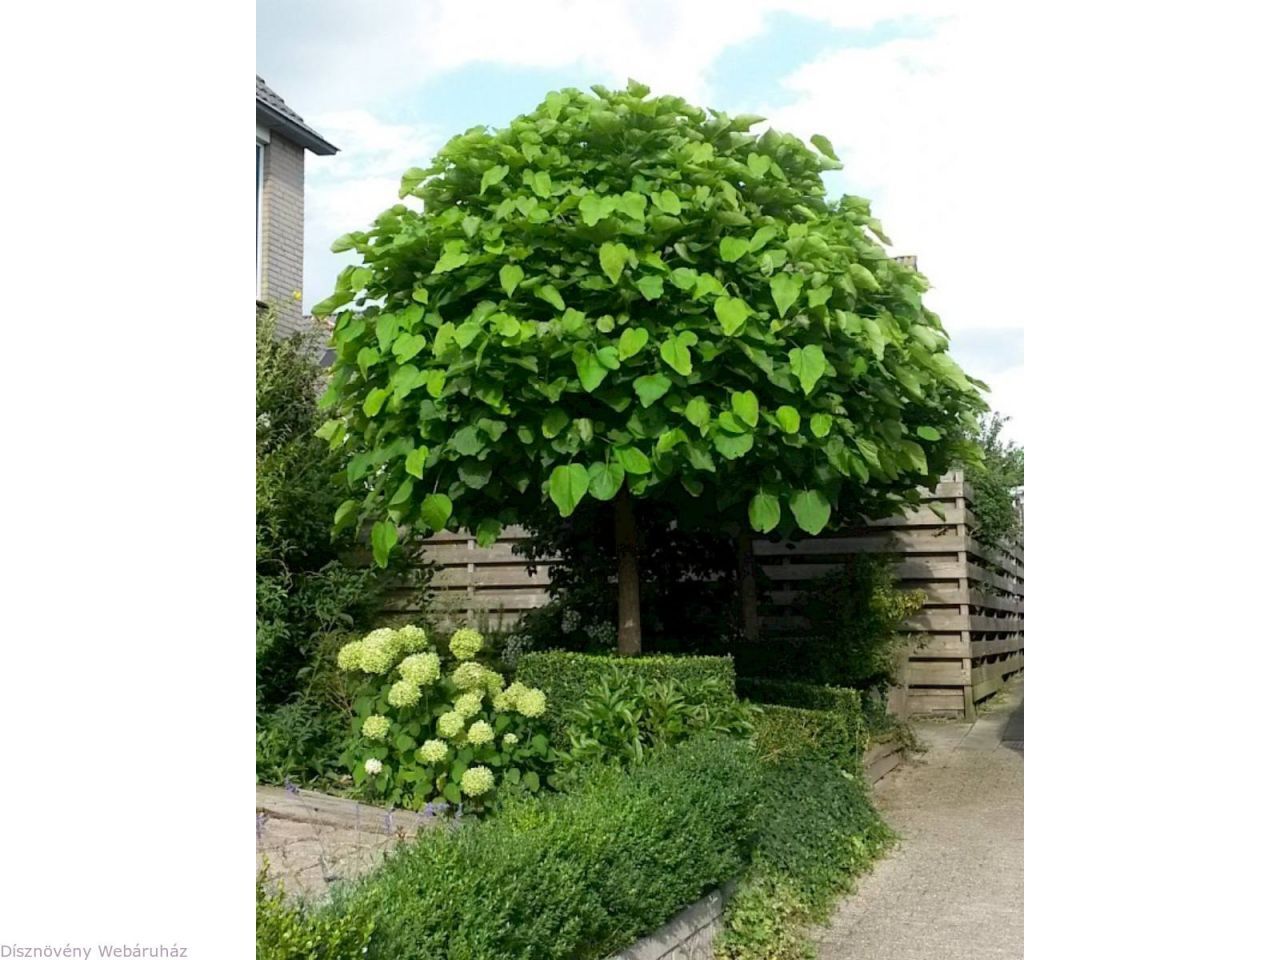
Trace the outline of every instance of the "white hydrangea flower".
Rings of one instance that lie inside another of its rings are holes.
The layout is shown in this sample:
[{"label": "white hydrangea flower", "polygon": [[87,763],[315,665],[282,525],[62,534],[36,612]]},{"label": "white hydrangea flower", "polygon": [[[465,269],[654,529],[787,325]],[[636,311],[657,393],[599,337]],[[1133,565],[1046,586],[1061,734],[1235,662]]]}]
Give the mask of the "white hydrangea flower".
[{"label": "white hydrangea flower", "polygon": [[480,746],[492,742],[495,736],[494,731],[491,725],[485,721],[480,720],[473,723],[468,730],[467,737],[468,742],[476,746]]},{"label": "white hydrangea flower", "polygon": [[362,725],[361,731],[364,736],[372,740],[381,741],[386,737],[390,729],[390,721],[386,716],[374,714],[365,719]]},{"label": "white hydrangea flower", "polygon": [[465,724],[465,719],[459,712],[451,711],[440,716],[437,722],[437,730],[443,737],[450,738],[458,736],[461,732]]},{"label": "white hydrangea flower", "polygon": [[392,685],[387,695],[389,704],[398,708],[405,708],[415,705],[421,700],[422,694],[421,687],[409,680],[405,679],[397,682]]},{"label": "white hydrangea flower", "polygon": [[437,739],[432,739],[423,743],[417,752],[418,759],[424,763],[431,764],[439,763],[445,759],[448,753],[448,747],[445,742]]},{"label": "white hydrangea flower", "polygon": [[493,772],[485,766],[475,766],[466,770],[461,777],[460,785],[462,792],[471,797],[481,796],[492,789],[495,782]]},{"label": "white hydrangea flower", "polygon": [[371,776],[375,776],[381,772],[383,766],[380,760],[374,758],[370,758],[365,761],[364,768],[367,774]]},{"label": "white hydrangea flower", "polygon": [[411,654],[400,663],[398,670],[404,679],[419,685],[425,685],[433,683],[440,678],[440,657],[433,652]]},{"label": "white hydrangea flower", "polygon": [[537,689],[530,688],[523,691],[515,700],[515,705],[518,712],[525,717],[534,718],[541,716],[545,712],[546,702],[545,692]]},{"label": "white hydrangea flower", "polygon": [[519,739],[515,733],[508,733],[504,735],[503,740],[504,745],[509,746],[515,745]]},{"label": "white hydrangea flower", "polygon": [[482,698],[480,694],[473,691],[462,695],[454,701],[454,711],[465,719],[469,719],[479,713],[482,708]]},{"label": "white hydrangea flower", "polygon": [[456,631],[449,640],[449,649],[458,660],[472,660],[483,646],[484,642],[482,635],[476,630],[469,628],[463,628]]}]

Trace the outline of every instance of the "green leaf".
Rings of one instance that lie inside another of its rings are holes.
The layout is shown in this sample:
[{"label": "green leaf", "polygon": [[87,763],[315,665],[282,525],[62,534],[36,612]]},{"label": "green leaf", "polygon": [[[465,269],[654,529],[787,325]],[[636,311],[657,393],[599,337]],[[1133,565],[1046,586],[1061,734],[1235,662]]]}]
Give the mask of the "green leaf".
[{"label": "green leaf", "polygon": [[612,499],[621,487],[625,477],[625,471],[621,462],[614,460],[607,464],[600,462],[593,463],[589,470],[589,492],[597,500],[606,501]]},{"label": "green leaf", "polygon": [[479,193],[483,195],[489,187],[501,182],[507,175],[509,171],[509,167],[505,165],[496,165],[486,170],[482,175]]},{"label": "green leaf", "polygon": [[433,275],[452,271],[469,262],[470,256],[463,248],[445,249],[437,261],[432,271]]},{"label": "green leaf", "polygon": [[747,161],[747,166],[753,177],[758,179],[763,177],[770,169],[772,165],[772,158],[752,152],[748,154]]},{"label": "green leaf", "polygon": [[741,457],[751,450],[754,443],[754,436],[748,432],[736,435],[717,431],[713,437],[713,443],[719,453],[727,459],[733,460]]},{"label": "green leaf", "polygon": [[605,198],[593,193],[588,193],[580,199],[578,208],[584,223],[588,226],[593,226],[613,212],[615,205],[613,198]]},{"label": "green leaf", "polygon": [[857,263],[851,263],[848,268],[848,272],[855,285],[867,289],[878,292],[881,288],[878,282],[872,273],[865,267]]},{"label": "green leaf", "polygon": [[700,429],[706,427],[710,422],[710,408],[708,403],[704,398],[699,396],[690,400],[685,408],[685,416],[692,424]]},{"label": "green leaf", "polygon": [[800,427],[800,416],[796,408],[789,405],[785,405],[778,408],[776,412],[776,416],[783,431],[788,434],[794,434],[798,432]]},{"label": "green leaf", "polygon": [[634,382],[634,389],[644,407],[649,407],[667,393],[673,383],[667,377],[659,373],[637,378]]},{"label": "green leaf", "polygon": [[863,458],[878,469],[881,467],[876,445],[871,441],[862,437],[856,437],[854,442]]},{"label": "green leaf", "polygon": [[642,451],[630,446],[616,449],[615,454],[625,471],[630,474],[642,475],[650,472],[651,466],[649,459]]},{"label": "green leaf", "polygon": [[442,395],[446,382],[446,374],[445,370],[435,369],[428,372],[426,377],[425,384],[428,394],[434,398],[438,398]]},{"label": "green leaf", "polygon": [[923,439],[930,441],[936,441],[941,439],[941,434],[938,430],[931,426],[922,425],[916,428],[917,435]]},{"label": "green leaf", "polygon": [[676,337],[670,337],[660,345],[660,354],[662,358],[672,369],[681,374],[687,376],[692,373],[692,360],[688,343]]},{"label": "green leaf", "polygon": [[664,213],[674,216],[680,215],[682,208],[682,204],[678,196],[672,190],[666,189],[659,193],[651,195],[651,199],[655,207]]},{"label": "green leaf", "polygon": [[390,313],[379,316],[375,324],[375,330],[378,342],[378,350],[385,352],[391,344],[400,325],[400,317],[398,313]]},{"label": "green leaf", "polygon": [[595,351],[579,343],[574,349],[572,358],[578,373],[579,380],[585,390],[589,393],[595,390],[604,379],[607,373],[605,366],[600,362]]},{"label": "green leaf", "polygon": [[315,431],[314,435],[319,438],[330,442],[343,425],[343,421],[336,419],[330,419]]},{"label": "green leaf", "polygon": [[399,191],[399,197],[404,198],[422,182],[428,175],[427,171],[421,168],[415,167],[410,167],[402,176]]},{"label": "green leaf", "polygon": [[468,459],[459,462],[457,468],[459,479],[468,487],[472,489],[482,489],[488,484],[492,476],[492,467],[479,460]]},{"label": "green leaf", "polygon": [[643,222],[646,208],[648,202],[646,196],[628,190],[618,200],[616,205],[619,210],[635,220]]},{"label": "green leaf", "polygon": [[450,443],[455,450],[467,456],[475,455],[484,449],[484,444],[476,427],[468,425],[456,431],[452,437]]},{"label": "green leaf", "polygon": [[428,448],[424,447],[417,447],[406,456],[405,463],[405,469],[407,473],[419,479],[423,479],[423,471],[428,452]]},{"label": "green leaf", "polygon": [[354,521],[359,504],[355,500],[347,499],[339,506],[335,512],[333,523],[335,530],[341,530]]},{"label": "green leaf", "polygon": [[810,142],[824,155],[832,160],[839,160],[829,139],[819,134],[815,134],[810,138]]},{"label": "green leaf", "polygon": [[596,350],[596,355],[601,364],[608,370],[618,370],[620,367],[620,361],[617,348],[610,345],[604,346]]},{"label": "green leaf", "polygon": [[457,805],[462,803],[462,796],[460,788],[457,783],[451,781],[446,783],[441,792],[448,802]]},{"label": "green leaf", "polygon": [[474,532],[478,548],[487,548],[495,542],[503,529],[502,525],[497,519],[485,519],[480,522]]},{"label": "green leaf", "polygon": [[690,268],[684,267],[679,267],[672,271],[671,275],[671,279],[674,285],[679,289],[686,292],[693,289],[698,284],[698,273]]},{"label": "green leaf", "polygon": [[750,250],[750,242],[741,238],[730,236],[725,236],[720,239],[719,248],[720,259],[725,262],[732,263],[737,261]]},{"label": "green leaf", "polygon": [[663,432],[659,437],[656,446],[657,453],[665,453],[672,449],[680,443],[688,443],[688,437],[682,428],[677,427]]},{"label": "green leaf", "polygon": [[825,374],[826,366],[826,359],[821,347],[811,344],[802,349],[794,348],[789,351],[790,368],[799,380],[803,391],[807,395],[812,392],[818,380]]},{"label": "green leaf", "polygon": [[647,275],[636,281],[635,286],[647,300],[652,301],[658,299],[662,296],[664,288],[664,283],[662,277],[655,275]]},{"label": "green leaf", "polygon": [[718,296],[722,296],[726,295],[726,290],[719,280],[714,275],[707,273],[700,273],[697,278],[695,291],[693,295],[696,300],[708,293],[712,293]]},{"label": "green leaf", "polygon": [[371,417],[376,416],[381,409],[387,398],[390,394],[388,390],[380,388],[373,388],[366,396],[362,405],[362,410],[366,416]]},{"label": "green leaf", "polygon": [[567,413],[559,408],[553,408],[544,415],[541,424],[541,431],[544,437],[550,439],[558,435],[567,425],[570,419]]},{"label": "green leaf", "polygon": [[831,514],[831,506],[826,496],[821,491],[811,490],[804,490],[790,494],[788,505],[799,527],[811,535],[816,535],[824,529]]},{"label": "green leaf", "polygon": [[731,397],[731,407],[738,418],[751,427],[755,427],[758,423],[759,411],[758,401],[754,393],[749,390],[742,392],[734,392]]},{"label": "green leaf", "polygon": [[808,308],[813,309],[826,304],[833,292],[833,288],[827,285],[809,289],[807,294]]},{"label": "green leaf", "polygon": [[715,301],[714,310],[724,332],[728,336],[733,336],[744,324],[750,311],[748,304],[740,298],[720,297]]},{"label": "green leaf", "polygon": [[625,329],[618,341],[618,351],[619,359],[624,361],[639,352],[647,343],[649,339],[648,330],[642,327],[632,327]]},{"label": "green leaf", "polygon": [[755,495],[749,503],[748,512],[750,523],[753,529],[761,533],[768,533],[777,526],[781,518],[781,511],[779,499],[775,496],[761,491]]},{"label": "green leaf", "polygon": [[536,291],[536,295],[559,310],[563,311],[565,307],[564,301],[556,288],[549,284],[545,284],[538,287]]},{"label": "green leaf", "polygon": [[770,283],[770,289],[772,297],[778,309],[780,317],[785,317],[788,310],[798,298],[801,290],[801,282],[791,274],[785,273],[775,274]]},{"label": "green leaf", "polygon": [[533,175],[531,185],[532,190],[538,197],[545,198],[550,197],[552,192],[552,182],[549,173],[545,171],[538,171]]},{"label": "green leaf", "polygon": [[621,277],[622,272],[630,257],[630,249],[621,243],[606,242],[600,246],[598,257],[601,267],[612,283],[616,285]]},{"label": "green leaf", "polygon": [[557,466],[552,472],[549,485],[551,498],[563,518],[570,516],[587,491],[590,480],[587,468],[577,462],[572,464]]},{"label": "green leaf", "polygon": [[751,240],[749,247],[751,252],[756,252],[760,250],[774,238],[778,232],[777,228],[771,225],[767,225],[760,228],[756,231]]},{"label": "green leaf", "polygon": [[511,297],[515,289],[525,276],[523,269],[519,265],[513,264],[509,264],[502,267],[499,273],[500,285],[508,297]]},{"label": "green leaf", "polygon": [[393,346],[392,351],[399,363],[403,364],[415,356],[425,348],[427,342],[425,337],[419,334],[412,334],[402,333],[396,340]]},{"label": "green leaf", "polygon": [[833,423],[833,419],[829,414],[820,413],[812,416],[810,420],[810,429],[814,436],[820,438],[824,438],[830,433]]},{"label": "green leaf", "polygon": [[452,514],[453,508],[452,502],[449,497],[443,494],[436,493],[427,496],[422,503],[420,510],[422,516],[434,531],[438,532],[444,529],[447,522]]},{"label": "green leaf", "polygon": [[380,567],[387,567],[389,556],[397,541],[398,532],[395,524],[389,521],[379,521],[373,525],[371,535],[374,561]]},{"label": "green leaf", "polygon": [[523,773],[522,781],[524,786],[532,792],[538,792],[540,788],[541,784],[539,776],[535,771],[530,770]]},{"label": "green leaf", "polygon": [[925,451],[921,446],[913,441],[903,439],[901,442],[902,449],[906,452],[916,472],[927,475],[929,471]]}]

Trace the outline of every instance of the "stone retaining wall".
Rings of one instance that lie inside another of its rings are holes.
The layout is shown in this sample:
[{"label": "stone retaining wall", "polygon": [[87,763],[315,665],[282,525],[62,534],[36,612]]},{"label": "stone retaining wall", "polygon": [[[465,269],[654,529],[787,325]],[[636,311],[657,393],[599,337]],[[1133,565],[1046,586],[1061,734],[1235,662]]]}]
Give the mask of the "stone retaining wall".
[{"label": "stone retaining wall", "polygon": [[658,930],[612,957],[608,960],[713,960],[713,943],[723,923],[725,891],[717,890],[687,908]]}]

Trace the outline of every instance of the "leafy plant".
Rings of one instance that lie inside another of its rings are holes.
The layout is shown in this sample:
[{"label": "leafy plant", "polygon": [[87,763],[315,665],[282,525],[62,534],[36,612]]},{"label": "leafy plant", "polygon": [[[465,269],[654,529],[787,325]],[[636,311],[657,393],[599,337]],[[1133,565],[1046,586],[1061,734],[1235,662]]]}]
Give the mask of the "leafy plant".
[{"label": "leafy plant", "polygon": [[494,809],[500,788],[538,792],[549,767],[549,741],[538,721],[547,706],[544,692],[517,682],[506,686],[502,675],[475,660],[484,643],[480,633],[466,628],[455,632],[448,643],[455,660],[449,673],[439,653],[427,650],[430,642],[423,629],[410,625],[396,630],[381,628],[339,650],[338,667],[358,678],[353,684],[352,743],[343,756],[358,789],[367,799],[418,809],[434,798],[479,813]]},{"label": "leafy plant", "polygon": [[548,707],[546,719],[556,746],[563,749],[568,746],[567,732],[569,714],[601,677],[609,675],[616,669],[654,681],[674,679],[688,686],[697,686],[704,702],[727,706],[736,700],[734,662],[730,657],[651,655],[630,658],[559,651],[528,653],[520,661],[516,675],[520,681],[544,689],[547,693]]},{"label": "leafy plant", "polygon": [[334,910],[372,911],[375,923],[367,955],[371,960],[434,960],[447,956],[483,960],[567,960],[609,956],[660,926],[686,905],[743,872],[757,829],[762,767],[746,742],[701,736],[657,755],[631,770],[601,767],[573,793],[545,794],[515,802],[487,820],[466,822],[457,830],[428,830],[414,843],[404,845],[384,866],[335,896]]},{"label": "leafy plant", "polygon": [[373,919],[368,909],[309,909],[300,902],[288,902],[282,885],[270,886],[267,875],[267,865],[265,860],[259,870],[256,887],[256,960],[351,960],[364,955],[373,930]]},{"label": "leafy plant", "polygon": [[580,704],[567,715],[569,748],[560,755],[568,763],[597,762],[625,765],[642,762],[654,749],[674,745],[704,731],[739,738],[750,737],[755,709],[736,700],[725,702],[721,696],[717,680],[707,677],[685,681],[653,679],[615,666],[588,688]]},{"label": "leafy plant", "polygon": [[989,546],[1016,539],[1022,535],[1022,490],[1024,483],[1024,452],[1022,446],[1001,439],[1000,434],[1008,418],[993,413],[984,417],[974,435],[974,440],[983,452],[983,462],[969,470],[966,476],[973,491],[972,509],[976,519],[974,537]]},{"label": "leafy plant", "polygon": [[861,778],[836,768],[818,757],[794,755],[772,767],[763,789],[762,806],[765,813],[753,853],[751,866],[726,905],[725,926],[716,943],[716,960],[798,960],[814,956],[807,930],[827,916],[835,902],[893,841],[893,835],[872,806]]},{"label": "leafy plant", "polygon": [[376,616],[391,585],[406,572],[402,562],[383,572],[333,541],[330,522],[344,495],[332,478],[340,468],[336,455],[313,435],[322,420],[315,406],[323,377],[316,340],[297,334],[285,339],[276,338],[274,318],[269,312],[257,320],[256,423],[257,686],[259,707],[264,715],[304,693],[308,683],[299,674],[316,663],[326,633],[364,627]]},{"label": "leafy plant", "polygon": [[567,518],[589,497],[612,504],[618,589],[618,650],[633,654],[641,648],[637,515],[656,502],[677,514],[681,528],[719,533],[821,531],[856,518],[898,512],[956,461],[977,455],[964,433],[984,407],[977,385],[952,361],[939,319],[923,305],[924,277],[885,255],[883,230],[861,198],[827,199],[821,173],[840,167],[826,139],[814,136],[815,151],[788,133],[749,133],[762,118],[706,111],[633,82],[624,90],[558,91],[498,132],[475,128],[451,139],[431,165],[404,172],[400,195],[423,203],[421,212],[401,202],[333,244],[361,258],[339,274],[333,295],[312,309],[334,320],[335,369],[322,403],[334,414],[317,432],[341,456],[352,494],[334,514],[339,529],[368,522],[375,561],[386,563],[404,532],[467,528],[486,546],[503,527],[552,504]]}]

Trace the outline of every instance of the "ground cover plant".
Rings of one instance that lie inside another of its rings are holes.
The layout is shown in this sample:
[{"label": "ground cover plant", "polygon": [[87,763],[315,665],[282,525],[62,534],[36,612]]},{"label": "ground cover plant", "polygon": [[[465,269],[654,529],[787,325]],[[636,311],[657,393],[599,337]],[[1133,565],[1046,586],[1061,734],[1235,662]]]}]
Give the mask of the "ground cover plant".
[{"label": "ground cover plant", "polygon": [[568,518],[587,497],[611,504],[618,599],[618,651],[633,654],[642,648],[636,514],[657,503],[678,515],[680,527],[736,537],[740,551],[750,531],[815,534],[858,518],[898,512],[953,464],[978,455],[965,433],[984,406],[977,385],[952,360],[940,321],[920,300],[928,284],[917,271],[886,256],[883,230],[860,197],[828,199],[820,173],[840,166],[827,140],[815,134],[810,145],[779,131],[750,132],[763,118],[707,111],[632,82],[625,90],[559,91],[500,131],[475,128],[450,140],[431,165],[404,173],[400,202],[333,245],[359,255],[314,313],[333,318],[336,361],[323,403],[333,414],[317,431],[341,457],[351,492],[334,513],[337,528],[368,529],[376,562],[386,563],[405,533],[466,527],[484,546],[505,526],[550,504]]},{"label": "ground cover plant", "polygon": [[350,769],[359,795],[370,801],[418,809],[433,800],[448,803],[468,812],[481,813],[494,809],[500,788],[538,792],[550,768],[550,744],[539,719],[547,709],[545,692],[518,682],[507,685],[502,675],[475,659],[485,644],[481,634],[467,627],[454,632],[448,643],[449,661],[434,650],[425,630],[409,624],[399,629],[381,628],[342,647],[337,654],[338,666],[352,677],[353,716],[350,721],[352,741],[342,758]]}]

